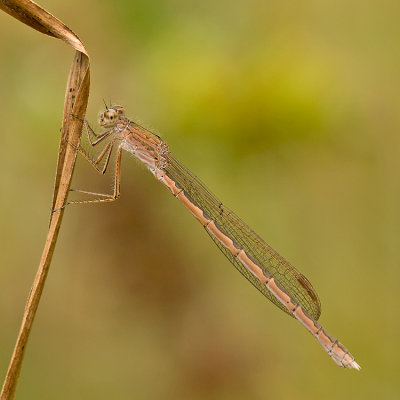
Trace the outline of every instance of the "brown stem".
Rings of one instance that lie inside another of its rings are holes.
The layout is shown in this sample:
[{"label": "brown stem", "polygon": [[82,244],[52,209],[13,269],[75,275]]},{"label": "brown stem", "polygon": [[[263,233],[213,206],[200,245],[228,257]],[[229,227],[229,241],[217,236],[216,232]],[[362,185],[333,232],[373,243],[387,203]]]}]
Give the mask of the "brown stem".
[{"label": "brown stem", "polygon": [[[90,82],[89,58],[84,46],[77,36],[64,24],[41,7],[29,0],[0,0],[0,8],[22,22],[43,33],[63,40],[75,48],[76,52],[68,79],[64,105],[63,125],[58,157],[58,161],[54,191],[52,209],[58,211],[52,212],[47,236],[39,266],[26,304],[20,329],[2,389],[0,396],[0,400],[10,400],[14,397],[26,347],[50,266],[63,216],[64,210],[61,206],[65,204],[71,181],[76,158],[76,151],[74,147],[67,144],[67,140],[77,147],[79,144],[83,121],[88,101]],[[74,118],[72,114],[79,116],[81,118]]]}]

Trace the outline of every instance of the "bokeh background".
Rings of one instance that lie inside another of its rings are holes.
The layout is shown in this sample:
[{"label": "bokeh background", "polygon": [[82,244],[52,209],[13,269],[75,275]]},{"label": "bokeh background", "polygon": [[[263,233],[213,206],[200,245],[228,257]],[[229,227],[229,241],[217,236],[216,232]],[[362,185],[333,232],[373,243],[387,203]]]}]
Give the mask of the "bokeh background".
[{"label": "bokeh background", "polygon": [[[91,57],[92,80],[88,119],[96,123],[103,99],[126,105],[127,114],[163,136],[176,156],[202,179],[215,194],[310,279],[322,300],[321,324],[348,347],[363,368],[360,372],[340,370],[301,325],[272,305],[245,280],[223,256],[191,215],[132,157],[123,156],[121,200],[109,205],[75,206],[67,208],[48,280],[31,336],[17,392],[17,399],[339,399],[399,399],[400,391],[399,371],[400,199],[399,71],[400,3],[392,1],[270,1],[116,0],[112,2],[47,0],[40,3],[82,37]],[[49,219],[66,80],[74,50],[61,42],[37,33],[2,12],[0,16],[1,223],[0,236],[0,377],[5,374],[19,328],[25,302],[40,258]],[[112,178],[99,177],[84,162],[78,162],[73,186],[90,190],[110,191]]]}]

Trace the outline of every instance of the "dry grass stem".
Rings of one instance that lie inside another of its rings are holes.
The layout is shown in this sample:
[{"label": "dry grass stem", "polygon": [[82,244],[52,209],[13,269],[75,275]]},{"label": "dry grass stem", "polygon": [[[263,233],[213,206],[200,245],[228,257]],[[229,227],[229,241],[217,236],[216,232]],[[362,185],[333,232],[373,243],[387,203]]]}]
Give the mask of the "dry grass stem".
[{"label": "dry grass stem", "polygon": [[69,29],[66,25],[35,3],[29,0],[0,0],[0,8],[15,18],[42,33],[65,41],[75,49],[76,53],[69,74],[65,97],[62,129],[52,207],[58,211],[51,214],[49,228],[44,248],[40,262],[25,308],[21,326],[13,353],[1,392],[0,399],[4,400],[13,399],[23,360],[24,354],[31,329],[37,310],[55,247],[64,211],[61,207],[65,204],[71,181],[76,158],[76,152],[74,148],[66,143],[66,138],[75,145],[79,144],[82,126],[82,120],[72,117],[72,113],[84,118],[88,101],[90,82],[89,58],[86,49],[76,34]]}]

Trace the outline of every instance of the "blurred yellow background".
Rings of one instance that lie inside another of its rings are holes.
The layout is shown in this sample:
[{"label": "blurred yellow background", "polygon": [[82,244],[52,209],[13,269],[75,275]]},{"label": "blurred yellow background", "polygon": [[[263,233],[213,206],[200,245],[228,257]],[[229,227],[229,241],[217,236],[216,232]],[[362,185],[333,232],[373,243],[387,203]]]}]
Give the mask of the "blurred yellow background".
[{"label": "blurred yellow background", "polygon": [[[95,124],[104,101],[124,104],[129,116],[163,136],[177,158],[199,176],[220,199],[311,280],[322,301],[321,324],[347,346],[363,369],[359,372],[339,369],[300,324],[273,306],[231,266],[192,216],[132,157],[123,155],[121,200],[109,205],[71,206],[66,211],[50,273],[31,336],[17,392],[16,399],[339,399],[398,399],[400,395],[399,369],[400,199],[399,71],[400,3],[391,1],[270,1],[116,0],[112,2],[60,0],[39,2],[79,35],[91,56],[92,86],[87,118]],[[48,224],[59,140],[65,85],[74,50],[59,41],[38,33],[0,12],[1,225],[0,278],[0,376],[4,377],[20,324],[24,306],[40,257]],[[111,188],[111,178],[101,178],[81,160],[75,174],[74,187],[105,192]]]}]

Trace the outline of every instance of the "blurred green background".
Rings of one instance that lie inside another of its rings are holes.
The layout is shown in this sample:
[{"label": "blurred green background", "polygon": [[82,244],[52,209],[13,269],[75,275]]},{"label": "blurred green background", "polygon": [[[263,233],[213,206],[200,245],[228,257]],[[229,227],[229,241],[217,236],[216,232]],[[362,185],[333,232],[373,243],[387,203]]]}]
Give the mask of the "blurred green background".
[{"label": "blurred green background", "polygon": [[[39,2],[79,35],[91,55],[92,83],[87,119],[96,123],[103,99],[126,105],[127,114],[163,136],[178,159],[198,175],[220,199],[311,280],[322,301],[321,324],[347,346],[363,369],[359,372],[339,369],[300,324],[276,308],[252,287],[223,256],[191,215],[132,157],[123,156],[121,200],[109,205],[71,206],[66,211],[53,262],[29,343],[17,393],[17,399],[174,399],[398,399],[400,395],[399,369],[400,196],[399,75],[400,3],[392,1],[270,1],[116,0],[112,2],[62,0]],[[0,280],[0,377],[6,372],[26,300],[45,241],[51,203],[66,80],[74,51],[63,43],[38,33],[0,12],[1,225]],[[73,187],[108,192],[112,179],[98,176],[84,162],[78,163]]]}]

